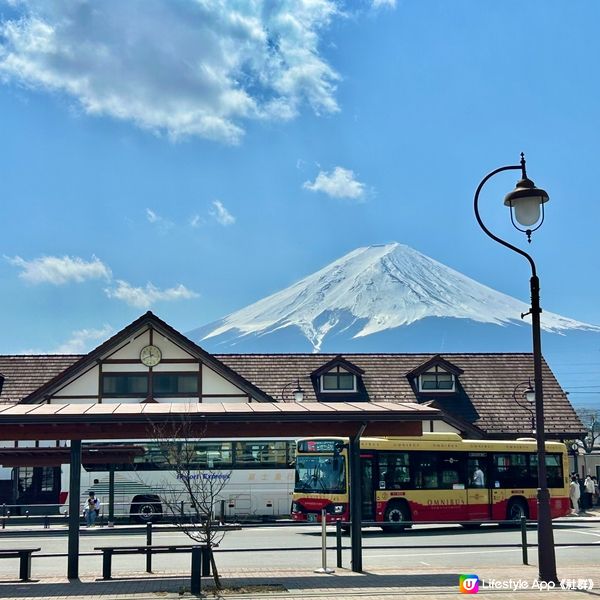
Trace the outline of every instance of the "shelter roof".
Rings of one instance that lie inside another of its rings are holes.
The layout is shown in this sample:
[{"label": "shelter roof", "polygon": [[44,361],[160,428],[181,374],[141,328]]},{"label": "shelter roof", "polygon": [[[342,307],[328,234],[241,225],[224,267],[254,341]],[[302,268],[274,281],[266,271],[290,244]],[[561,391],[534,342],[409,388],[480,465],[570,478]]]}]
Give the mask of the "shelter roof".
[{"label": "shelter roof", "polygon": [[426,419],[440,419],[442,414],[436,409],[416,404],[384,403],[218,403],[211,404],[193,403],[165,403],[143,404],[121,403],[117,404],[24,404],[0,406],[0,439],[127,439],[160,437],[163,430],[156,428],[189,425],[195,429],[188,433],[202,437],[258,437],[276,433],[281,436],[328,435],[351,435],[361,424],[367,424],[366,435],[420,435],[422,431],[421,420]]}]

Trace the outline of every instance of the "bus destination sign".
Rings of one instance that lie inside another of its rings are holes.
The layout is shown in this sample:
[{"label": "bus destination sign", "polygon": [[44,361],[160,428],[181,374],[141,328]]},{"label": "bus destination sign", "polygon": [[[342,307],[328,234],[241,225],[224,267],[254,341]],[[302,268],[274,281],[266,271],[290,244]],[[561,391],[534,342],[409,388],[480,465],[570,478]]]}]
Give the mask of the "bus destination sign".
[{"label": "bus destination sign", "polygon": [[298,451],[308,453],[312,452],[319,453],[333,453],[339,450],[340,440],[307,440],[298,442]]}]

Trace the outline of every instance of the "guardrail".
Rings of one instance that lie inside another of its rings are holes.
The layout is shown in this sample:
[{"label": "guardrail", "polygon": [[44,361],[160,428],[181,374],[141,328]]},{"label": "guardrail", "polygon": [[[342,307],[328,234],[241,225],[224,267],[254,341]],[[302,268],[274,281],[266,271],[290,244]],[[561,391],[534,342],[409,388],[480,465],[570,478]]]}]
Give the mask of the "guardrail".
[{"label": "guardrail", "polygon": [[[469,544],[469,548],[521,548],[523,565],[528,565],[528,549],[538,547],[538,543],[529,543],[527,537],[527,526],[537,526],[538,522],[534,520],[528,520],[523,515],[519,522],[512,520],[482,521],[456,521],[452,522],[446,521],[420,521],[416,524],[446,525],[450,524],[461,525],[473,525],[494,524],[511,526],[520,529],[520,543]],[[385,545],[369,544],[368,549],[458,549],[463,549],[465,544],[451,544]],[[336,530],[336,555],[338,568],[343,568],[342,551],[346,547],[342,546],[342,539],[343,527],[350,526],[351,522],[335,522]],[[597,543],[555,543],[554,547],[600,547]],[[363,521],[362,527],[381,527],[381,522],[368,521]],[[568,523],[581,522],[596,522],[600,519],[574,519],[569,519]]]},{"label": "guardrail", "polygon": [[[112,520],[110,516],[110,508],[108,504],[102,502],[96,523],[100,525],[106,524],[110,527],[113,521],[134,519],[144,524],[151,521],[155,522],[159,520],[171,521],[182,516],[194,516],[196,512],[191,509],[192,503],[188,501],[181,501],[167,509],[161,504],[160,509],[153,513],[149,513],[141,509],[137,512],[133,509],[136,505],[145,506],[158,504],[149,502],[115,502],[113,506]],[[11,524],[36,523],[43,524],[46,529],[51,524],[64,523],[68,513],[68,504],[61,504],[50,503],[46,504],[0,504],[0,528],[4,529]],[[214,504],[214,513],[220,522],[235,520],[240,522],[247,521],[251,522],[266,519],[273,520],[284,517],[286,515],[266,515],[226,513],[226,500],[220,500]],[[81,510],[83,512],[84,499],[82,497]]]},{"label": "guardrail", "polygon": [[[333,572],[326,567],[326,551],[335,549],[337,568],[343,568],[343,551],[352,549],[350,545],[343,543],[344,535],[343,529],[352,523],[339,521],[334,523],[329,522],[313,523],[282,522],[258,525],[238,524],[231,524],[217,527],[221,529],[240,530],[262,527],[311,527],[320,526],[322,531],[321,544],[313,546],[299,546],[247,548],[219,548],[190,550],[195,557],[192,561],[192,589],[199,593],[200,587],[198,566],[202,557],[203,564],[207,564],[211,552],[217,554],[223,553],[274,552],[291,551],[295,552],[318,551],[322,553],[323,566],[315,572],[326,573]],[[503,520],[497,521],[423,521],[413,525],[462,525],[466,524],[497,525],[511,525],[520,533],[519,540],[513,543],[468,544],[470,548],[521,548],[523,565],[528,565],[528,549],[539,546],[527,540],[528,528],[537,528],[537,521],[525,519],[523,516],[519,522]],[[376,543],[367,545],[364,549],[398,549],[403,550],[424,549],[449,549],[464,548],[464,544],[407,544],[385,545]],[[135,553],[146,555],[146,571],[150,573],[152,569],[153,543],[153,523],[148,523],[145,528],[147,545],[135,547],[141,549]],[[598,543],[555,543],[555,547],[600,547]],[[600,519],[569,518],[558,523],[599,523]],[[68,556],[62,553],[40,553],[35,555],[36,559],[49,557]],[[335,545],[327,545],[327,532],[333,529],[335,530]],[[380,527],[382,522],[362,521],[362,527]],[[82,552],[79,556],[100,556],[102,552]],[[202,568],[202,576],[210,575],[209,571]]]}]

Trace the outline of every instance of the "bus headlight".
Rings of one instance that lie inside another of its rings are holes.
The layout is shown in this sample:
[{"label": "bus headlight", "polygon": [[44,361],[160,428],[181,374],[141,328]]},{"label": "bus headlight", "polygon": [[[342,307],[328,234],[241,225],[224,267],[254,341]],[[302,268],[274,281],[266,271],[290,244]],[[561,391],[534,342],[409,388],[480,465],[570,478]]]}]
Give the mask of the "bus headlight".
[{"label": "bus headlight", "polygon": [[298,504],[295,502],[293,502],[291,507],[292,513],[298,512]]}]

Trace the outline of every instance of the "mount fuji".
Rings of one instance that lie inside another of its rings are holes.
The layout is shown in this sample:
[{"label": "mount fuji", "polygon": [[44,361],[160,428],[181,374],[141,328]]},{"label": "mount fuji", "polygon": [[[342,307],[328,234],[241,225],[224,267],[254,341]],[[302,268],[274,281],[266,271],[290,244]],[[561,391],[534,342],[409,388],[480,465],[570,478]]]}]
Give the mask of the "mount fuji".
[{"label": "mount fuji", "polygon": [[[189,333],[190,337],[208,350],[215,352],[423,352],[531,351],[531,332],[521,314],[529,310],[528,304],[490,288],[405,245],[392,243],[358,248],[287,288]],[[581,350],[581,344],[591,340],[596,347],[600,342],[600,327],[544,311],[540,317],[543,330],[554,335],[546,335],[544,353],[552,352],[551,339],[563,338],[562,345],[564,350],[566,337]]]}]

